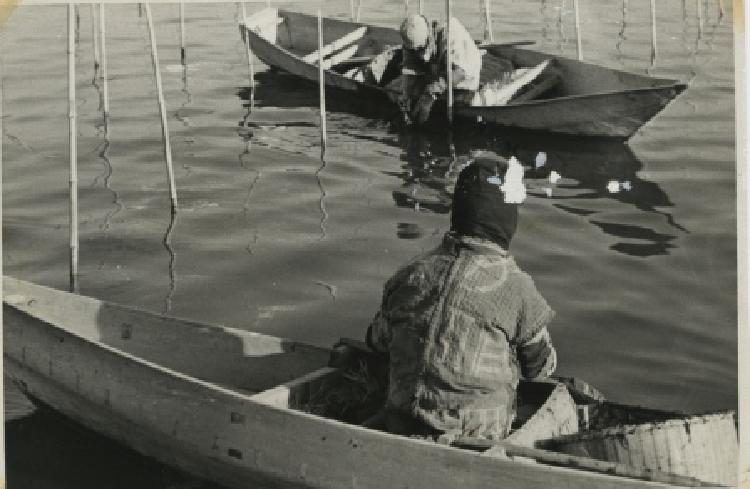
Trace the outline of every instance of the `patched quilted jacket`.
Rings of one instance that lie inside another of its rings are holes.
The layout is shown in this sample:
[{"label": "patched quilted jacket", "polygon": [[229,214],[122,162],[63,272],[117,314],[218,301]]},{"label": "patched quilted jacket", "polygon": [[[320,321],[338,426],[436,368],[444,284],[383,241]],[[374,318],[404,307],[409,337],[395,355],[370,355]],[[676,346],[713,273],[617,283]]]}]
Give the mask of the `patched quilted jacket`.
[{"label": "patched quilted jacket", "polygon": [[409,416],[441,432],[495,438],[507,436],[515,413],[515,390],[520,377],[548,375],[554,370],[555,356],[546,327],[554,313],[537,290],[530,276],[519,269],[514,260],[503,248],[489,241],[447,233],[440,246],[403,267],[386,283],[381,306],[368,331],[368,343],[376,350],[390,353],[390,381],[386,408]]}]

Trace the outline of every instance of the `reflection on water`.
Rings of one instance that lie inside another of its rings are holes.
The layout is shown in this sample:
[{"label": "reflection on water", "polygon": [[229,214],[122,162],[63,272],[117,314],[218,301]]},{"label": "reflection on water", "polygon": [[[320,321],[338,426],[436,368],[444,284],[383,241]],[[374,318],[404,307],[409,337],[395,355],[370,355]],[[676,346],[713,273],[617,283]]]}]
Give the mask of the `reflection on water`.
[{"label": "reflection on water", "polygon": [[172,237],[177,221],[178,212],[173,211],[171,214],[171,218],[163,239],[163,244],[169,255],[168,273],[169,281],[169,289],[164,301],[164,308],[163,312],[166,314],[170,312],[172,305],[172,299],[176,290],[176,253],[172,245]]},{"label": "reflection on water", "polygon": [[617,58],[622,65],[623,59],[622,45],[626,42],[627,38],[625,33],[627,26],[627,14],[628,0],[622,0],[622,6],[621,8],[622,16],[620,24],[620,28],[618,34],[618,39],[615,48],[617,52]]},{"label": "reflection on water", "polygon": [[[256,74],[256,87],[254,91],[255,105],[260,110],[270,108],[299,108],[303,107],[318,108],[319,102],[317,95],[317,83],[300,78],[272,67],[266,71]],[[327,88],[326,106],[329,119],[335,113],[347,113],[368,118],[377,117],[388,120],[392,119],[394,124],[400,119],[400,115],[392,104],[383,104],[361,96],[352,96],[342,97],[340,91]],[[238,94],[246,101],[250,92],[249,88],[245,88]],[[262,120],[265,114],[261,113],[258,118]]]},{"label": "reflection on water", "polygon": [[[688,233],[664,208],[673,205],[667,194],[657,183],[645,180],[637,174],[644,166],[628,145],[607,139],[587,138],[582,139],[527,131],[512,130],[488,126],[460,126],[454,134],[410,128],[395,132],[395,125],[385,125],[383,130],[371,133],[344,130],[339,132],[356,140],[388,144],[401,149],[401,171],[383,171],[384,174],[400,178],[403,186],[392,191],[393,202],[399,207],[442,214],[450,213],[452,189],[456,174],[450,175],[455,163],[461,164],[469,160],[475,151],[491,151],[508,158],[515,156],[526,168],[525,178],[530,197],[552,201],[554,208],[581,216],[598,213],[581,205],[573,206],[559,202],[566,201],[586,203],[596,199],[608,199],[631,206],[640,211],[662,215],[669,226],[677,232]],[[611,249],[617,252],[640,257],[667,253],[678,245],[665,242],[674,240],[675,235],[665,235],[654,230],[625,224],[588,221],[608,235],[638,241],[611,245]],[[278,72],[285,87],[296,93],[295,105],[314,106],[316,100],[305,87],[308,83]],[[340,110],[359,115],[364,108],[347,102],[357,100],[355,96],[340,91],[330,98],[339,102]],[[315,127],[314,122],[282,121],[270,123],[253,123],[259,128]],[[541,151],[548,155],[545,164],[539,168],[533,163]],[[553,185],[548,182],[553,171],[563,179]],[[290,149],[290,141],[284,138],[276,147]],[[267,99],[258,104],[259,111],[269,110]],[[269,73],[265,83],[276,85],[270,79]],[[270,146],[275,146],[268,138],[263,141]],[[303,146],[292,149],[305,153]],[[611,182],[617,182],[616,188],[611,188]]]},{"label": "reflection on water", "polygon": [[320,219],[320,240],[325,239],[326,235],[325,225],[328,218],[328,214],[325,203],[326,192],[324,186],[321,176],[326,167],[326,161],[324,156],[321,152],[321,164],[314,173],[317,185],[320,192],[319,207],[321,216]]}]

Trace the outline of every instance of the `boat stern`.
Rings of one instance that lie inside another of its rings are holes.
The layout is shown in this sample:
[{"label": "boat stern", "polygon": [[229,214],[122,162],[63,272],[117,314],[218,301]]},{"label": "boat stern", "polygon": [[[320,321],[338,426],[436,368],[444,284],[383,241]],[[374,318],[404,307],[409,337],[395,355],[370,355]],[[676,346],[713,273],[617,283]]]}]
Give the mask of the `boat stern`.
[{"label": "boat stern", "polygon": [[277,28],[279,24],[283,22],[283,18],[279,17],[279,12],[277,8],[268,7],[243,19],[243,21],[240,25],[240,30],[244,41],[248,42],[246,35],[248,30],[253,32],[270,43],[275,45],[277,38]]}]

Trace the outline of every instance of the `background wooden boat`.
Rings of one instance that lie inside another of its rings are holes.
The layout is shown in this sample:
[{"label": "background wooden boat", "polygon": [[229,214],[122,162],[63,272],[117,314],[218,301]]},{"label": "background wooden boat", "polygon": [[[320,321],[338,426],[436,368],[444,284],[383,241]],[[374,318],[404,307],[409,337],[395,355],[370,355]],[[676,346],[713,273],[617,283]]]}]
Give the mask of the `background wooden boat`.
[{"label": "background wooden boat", "polygon": [[4,356],[6,372],[27,396],[58,411],[89,428],[160,461],[196,475],[238,488],[261,484],[265,487],[378,488],[385,487],[440,488],[461,485],[467,489],[493,487],[546,488],[556,486],[584,488],[676,487],[672,485],[539,464],[521,463],[455,448],[389,434],[306,413],[293,408],[323,383],[336,379],[339,371],[327,366],[329,350],[259,334],[175,319],[4,277]]},{"label": "background wooden boat", "polygon": [[[500,56],[510,59],[519,67],[533,66],[552,57],[562,80],[545,98],[502,106],[484,107],[457,106],[454,113],[458,121],[473,123],[479,120],[505,126],[584,136],[601,136],[627,139],[685,89],[686,85],[670,79],[645,76],[512,46],[487,47],[487,56]],[[269,65],[310,80],[317,81],[318,73],[316,66],[303,60],[303,56],[317,50],[317,18],[308,15],[269,8],[248,17],[239,28],[255,55]],[[328,44],[364,26],[367,32],[353,44],[357,47],[355,56],[364,57],[379,53],[387,46],[401,45],[398,30],[327,18],[323,20],[324,44]],[[327,86],[355,93],[359,97],[369,97],[377,104],[390,101],[381,87],[357,82],[332,69],[326,69],[325,82]]]}]

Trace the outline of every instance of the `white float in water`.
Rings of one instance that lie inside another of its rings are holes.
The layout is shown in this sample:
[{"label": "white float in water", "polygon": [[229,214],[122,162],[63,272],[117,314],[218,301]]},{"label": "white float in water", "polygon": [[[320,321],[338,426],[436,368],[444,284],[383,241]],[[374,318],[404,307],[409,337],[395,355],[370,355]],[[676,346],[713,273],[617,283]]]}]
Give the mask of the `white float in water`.
[{"label": "white float in water", "polygon": [[514,156],[509,160],[505,178],[505,183],[501,186],[501,190],[505,193],[504,198],[505,203],[514,204],[522,204],[526,197],[526,187],[523,181],[524,171],[523,167]]},{"label": "white float in water", "polygon": [[545,165],[546,164],[547,156],[546,152],[540,152],[536,155],[535,162],[535,168],[539,168]]}]

